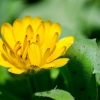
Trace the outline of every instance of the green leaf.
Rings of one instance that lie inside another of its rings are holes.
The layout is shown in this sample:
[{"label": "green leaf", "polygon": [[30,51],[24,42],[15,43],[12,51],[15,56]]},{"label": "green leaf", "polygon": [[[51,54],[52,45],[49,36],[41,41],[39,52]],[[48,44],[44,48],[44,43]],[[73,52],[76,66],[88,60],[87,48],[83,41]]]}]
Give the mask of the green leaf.
[{"label": "green leaf", "polygon": [[96,62],[97,60],[96,65],[94,68],[94,71],[93,71],[96,75],[96,80],[99,86],[100,84],[100,40],[98,43],[98,47],[97,58]]},{"label": "green leaf", "polygon": [[[98,50],[97,54],[96,65],[95,64],[93,73],[99,73],[100,73],[100,40],[98,44],[98,49],[96,50]],[[98,75],[99,75],[100,74],[98,74]],[[97,77],[98,77],[98,76],[97,75]]]},{"label": "green leaf", "polygon": [[35,96],[39,96],[53,98],[51,99],[58,100],[74,100],[74,99],[69,92],[63,91],[65,90],[54,89],[54,90],[43,92],[41,92],[35,93]]},{"label": "green leaf", "polygon": [[64,55],[70,59],[70,60],[68,64],[63,68],[66,68],[67,67],[69,71],[71,80],[69,80],[69,86],[72,87],[72,94],[75,98],[77,100],[97,100],[97,87],[95,75],[93,73],[93,69],[96,63],[96,57],[97,49],[97,45],[95,40],[83,39],[85,40],[80,40],[76,42],[70,47],[66,53],[66,55]]},{"label": "green leaf", "polygon": [[[96,64],[95,64],[93,73],[100,73],[100,52],[98,52],[97,55]],[[99,51],[100,51],[100,50],[99,49]]]},{"label": "green leaf", "polygon": [[100,73],[96,73],[96,80],[98,84],[99,86],[100,84]]}]

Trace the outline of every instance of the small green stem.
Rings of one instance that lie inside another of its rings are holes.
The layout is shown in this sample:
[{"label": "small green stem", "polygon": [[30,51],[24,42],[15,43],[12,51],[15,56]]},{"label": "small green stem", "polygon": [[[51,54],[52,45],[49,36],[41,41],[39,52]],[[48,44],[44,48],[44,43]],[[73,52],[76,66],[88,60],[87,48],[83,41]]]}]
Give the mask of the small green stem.
[{"label": "small green stem", "polygon": [[35,76],[35,74],[33,78],[34,78],[33,81],[34,79],[34,83],[36,91],[38,91],[38,88]]},{"label": "small green stem", "polygon": [[27,84],[29,88],[30,93],[31,97],[33,93],[31,85],[29,78],[30,77],[26,77]]}]

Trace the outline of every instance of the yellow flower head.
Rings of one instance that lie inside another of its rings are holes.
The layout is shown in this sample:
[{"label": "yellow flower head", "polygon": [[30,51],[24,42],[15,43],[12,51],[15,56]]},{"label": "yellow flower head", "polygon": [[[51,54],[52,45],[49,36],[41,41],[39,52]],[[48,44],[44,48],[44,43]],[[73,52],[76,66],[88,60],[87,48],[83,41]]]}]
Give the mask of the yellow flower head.
[{"label": "yellow flower head", "polygon": [[0,38],[0,65],[8,68],[8,71],[12,73],[19,74],[32,70],[37,71],[41,69],[48,69],[53,67],[55,68],[60,67],[64,65],[68,62],[69,59],[67,58],[57,58],[61,56],[62,56],[67,49],[71,46],[74,41],[74,37],[71,36],[67,37],[64,38],[58,41],[58,39],[61,33],[61,28],[60,24],[56,23],[53,24],[49,21],[43,22],[41,18],[35,17],[37,18],[33,18],[29,16],[25,16],[22,20],[18,19],[15,20],[12,26],[8,23],[4,23],[1,28],[1,32],[2,38]]}]

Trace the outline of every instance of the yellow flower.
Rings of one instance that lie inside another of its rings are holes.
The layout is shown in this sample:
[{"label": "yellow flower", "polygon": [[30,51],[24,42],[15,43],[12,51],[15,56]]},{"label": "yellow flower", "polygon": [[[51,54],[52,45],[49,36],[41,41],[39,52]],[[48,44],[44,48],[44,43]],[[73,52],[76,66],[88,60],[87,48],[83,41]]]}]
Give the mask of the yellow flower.
[{"label": "yellow flower", "polygon": [[69,59],[67,58],[57,58],[61,56],[62,56],[67,49],[71,46],[74,41],[74,37],[71,36],[67,37],[64,38],[58,41],[58,39],[61,33],[61,28],[60,24],[56,23],[53,24],[49,21],[43,22],[41,18],[35,17],[37,18],[33,18],[29,16],[27,16],[22,19],[23,20],[17,19],[15,20],[12,26],[8,23],[4,23],[1,28],[1,34],[2,38],[0,38],[0,65],[8,68],[8,71],[12,73],[19,74],[23,73],[24,72],[30,71],[32,70],[37,71],[41,69],[48,69],[53,67],[55,68],[60,67],[64,65],[68,62]]}]

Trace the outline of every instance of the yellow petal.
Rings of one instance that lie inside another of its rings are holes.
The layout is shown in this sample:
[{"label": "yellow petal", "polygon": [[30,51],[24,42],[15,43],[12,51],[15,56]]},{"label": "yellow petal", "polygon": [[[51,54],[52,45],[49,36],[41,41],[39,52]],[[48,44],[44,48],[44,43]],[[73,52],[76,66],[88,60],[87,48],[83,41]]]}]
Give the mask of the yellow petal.
[{"label": "yellow petal", "polygon": [[0,58],[1,62],[3,60],[5,60],[11,63],[11,59],[10,59],[8,51],[10,50],[4,45],[4,44],[1,38],[0,40]]},{"label": "yellow petal", "polygon": [[44,54],[41,61],[40,66],[44,64],[45,63],[47,59],[50,54],[50,48],[48,48]]},{"label": "yellow petal", "polygon": [[36,42],[36,40],[37,32],[36,34],[37,29],[40,25],[42,21],[42,19],[38,17],[37,17],[33,19],[31,23],[32,28],[34,32],[33,40],[31,41]]},{"label": "yellow petal", "polygon": [[3,54],[0,50],[0,60],[3,61],[3,60],[9,62],[10,64],[14,64],[12,62],[12,58],[11,60],[8,54]]},{"label": "yellow petal", "polygon": [[57,33],[55,33],[53,38],[52,39],[50,46],[50,47],[51,53],[54,48],[58,38],[59,34]]},{"label": "yellow petal", "polygon": [[4,39],[11,48],[13,49],[16,41],[15,40],[14,34],[13,34],[12,30],[12,26],[8,23],[4,23],[1,28],[1,33]]},{"label": "yellow petal", "polygon": [[[37,29],[36,32],[37,35],[39,35],[40,41],[39,40],[40,43],[39,44],[41,45],[43,41],[44,37],[45,30],[44,29],[44,25],[42,21],[41,23]],[[38,40],[37,39],[37,41],[38,41]]]},{"label": "yellow petal", "polygon": [[0,66],[7,67],[5,68],[15,67],[13,65],[6,61],[2,60],[0,60]]},{"label": "yellow petal", "polygon": [[62,55],[66,49],[66,47],[62,47],[62,48],[57,49],[59,48],[56,49],[55,47],[55,49],[51,55],[47,60],[47,62],[50,62],[59,57],[62,56]]},{"label": "yellow petal", "polygon": [[22,57],[24,59],[26,59],[28,51],[29,43],[31,42],[28,42],[25,46],[24,50],[23,48]]},{"label": "yellow petal", "polygon": [[31,43],[29,46],[28,53],[29,59],[32,65],[37,66],[40,64],[41,58],[41,52],[39,47],[38,44],[34,43]]},{"label": "yellow petal", "polygon": [[24,32],[22,32],[24,35],[23,40],[26,34],[26,31],[28,26],[31,25],[32,21],[32,17],[28,16],[25,16],[22,20],[23,27],[22,31]]},{"label": "yellow petal", "polygon": [[36,33],[37,28],[39,27],[42,21],[42,19],[38,17],[37,17],[33,19],[31,23],[34,33]]},{"label": "yellow petal", "polygon": [[7,70],[10,72],[16,74],[20,74],[24,72],[24,70],[19,69],[15,67],[12,67]]},{"label": "yellow petal", "polygon": [[13,30],[14,36],[16,40],[16,41],[20,41],[21,43],[22,45],[24,40],[25,34],[25,32],[23,32],[23,25],[21,20],[20,19],[16,19],[13,24]]},{"label": "yellow petal", "polygon": [[50,47],[50,53],[52,53],[55,48],[55,45],[57,41],[59,35],[57,34],[59,33],[55,33],[52,39],[50,44],[46,47],[44,44],[42,47],[42,53],[44,54],[48,47],[49,49]]},{"label": "yellow petal", "polygon": [[61,58],[57,59],[53,61],[50,63],[44,65],[40,68],[48,69],[49,68],[56,68],[64,66],[69,60],[68,58]]},{"label": "yellow petal", "polygon": [[26,30],[26,35],[24,39],[23,48],[23,52],[28,42],[30,42],[31,38],[32,40],[33,34],[33,30],[31,26],[32,25],[29,25]]},{"label": "yellow petal", "polygon": [[49,34],[48,33],[52,24],[50,21],[46,21],[44,24],[45,30],[45,34]]},{"label": "yellow petal", "polygon": [[74,41],[74,37],[72,36],[68,36],[70,37],[66,37],[60,40],[56,43],[56,47],[59,48],[64,47],[62,46],[66,46],[67,49],[72,45]]},{"label": "yellow petal", "polygon": [[26,34],[28,38],[28,42],[33,36],[33,30],[31,25],[29,25],[26,30]]},{"label": "yellow petal", "polygon": [[1,38],[0,39],[0,51],[4,52],[2,51],[4,51],[3,48],[3,42]]},{"label": "yellow petal", "polygon": [[54,36],[55,33],[58,33],[60,37],[61,32],[61,28],[60,24],[56,23],[54,24],[52,24],[51,28],[50,26],[50,30],[49,33],[47,35],[51,36],[50,37]]},{"label": "yellow petal", "polygon": [[14,54],[19,55],[21,54],[21,44],[19,40],[17,43],[16,41],[16,43],[13,50]]},{"label": "yellow petal", "polygon": [[[46,35],[45,33],[45,38],[43,46],[44,50],[46,49],[44,48],[48,48],[49,44],[50,45],[53,38],[56,32],[57,33],[59,38],[61,32],[61,28],[60,24],[56,23],[55,24],[51,24],[53,25],[51,26],[49,31]],[[49,37],[49,38],[48,39],[48,37]]]},{"label": "yellow petal", "polygon": [[3,66],[9,68],[9,67],[13,67],[13,65],[4,59],[3,58],[1,54],[2,54],[0,51],[0,66]]},{"label": "yellow petal", "polygon": [[31,26],[32,19],[33,18],[29,16],[25,16],[22,20],[23,26],[25,31],[26,29],[30,24]]},{"label": "yellow petal", "polygon": [[2,55],[2,52],[0,50],[0,66],[3,66],[9,68],[9,67],[13,67],[13,66],[9,61],[8,63],[7,59],[4,59]]},{"label": "yellow petal", "polygon": [[42,53],[44,54],[48,47],[49,49],[50,47],[50,52],[52,52],[54,50],[55,46],[56,43],[59,35],[57,34],[59,33],[55,33],[49,45],[48,46],[44,45],[42,45],[41,49],[42,47]]}]

